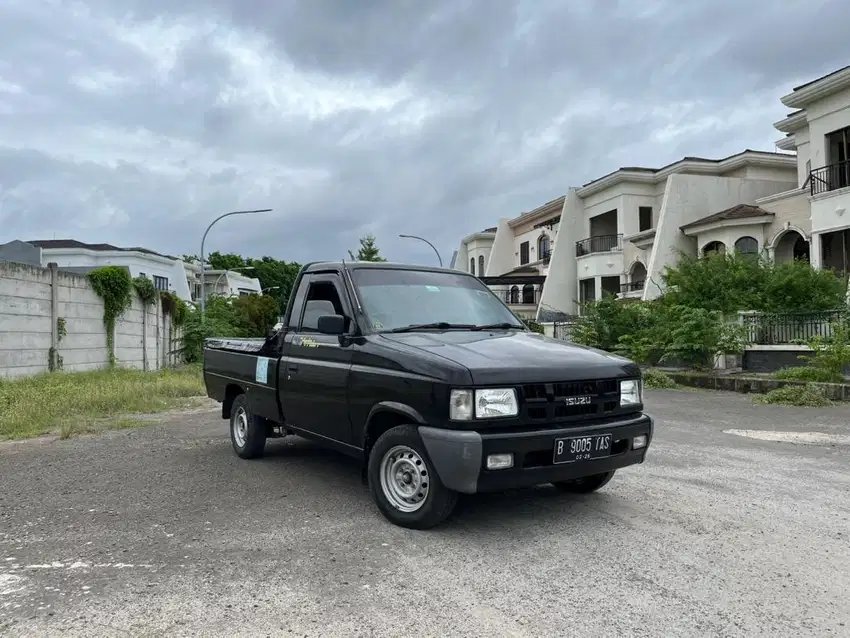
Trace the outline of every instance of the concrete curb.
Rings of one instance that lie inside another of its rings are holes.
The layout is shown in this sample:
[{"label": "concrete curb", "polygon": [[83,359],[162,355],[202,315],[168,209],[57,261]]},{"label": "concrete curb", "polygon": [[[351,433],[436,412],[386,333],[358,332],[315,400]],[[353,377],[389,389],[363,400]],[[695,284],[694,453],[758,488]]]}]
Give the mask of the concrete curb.
[{"label": "concrete curb", "polygon": [[[666,372],[677,384],[690,387],[746,393],[763,394],[775,389],[788,386],[801,387],[811,384],[807,382],[782,380],[740,375],[726,375],[722,376],[690,372]],[[810,383],[823,391],[829,399],[836,401],[850,401],[850,384],[826,383]]]}]

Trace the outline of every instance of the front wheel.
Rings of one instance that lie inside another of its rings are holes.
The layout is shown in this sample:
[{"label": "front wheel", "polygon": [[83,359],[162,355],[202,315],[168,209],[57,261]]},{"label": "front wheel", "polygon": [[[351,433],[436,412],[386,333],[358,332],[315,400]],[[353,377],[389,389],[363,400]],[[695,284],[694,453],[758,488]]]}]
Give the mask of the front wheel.
[{"label": "front wheel", "polygon": [[240,458],[249,459],[263,457],[267,437],[266,424],[263,419],[252,414],[248,407],[246,398],[244,394],[236,397],[231,407],[230,428],[231,440],[234,451]]},{"label": "front wheel", "polygon": [[584,494],[594,492],[603,487],[612,479],[616,472],[611,471],[568,481],[554,483],[555,487],[563,492],[570,493]]},{"label": "front wheel", "polygon": [[441,523],[450,516],[457,502],[458,495],[444,486],[435,472],[416,428],[412,426],[397,426],[381,435],[372,449],[368,461],[368,481],[373,498],[382,514],[391,522],[402,527],[414,529],[429,529]]}]

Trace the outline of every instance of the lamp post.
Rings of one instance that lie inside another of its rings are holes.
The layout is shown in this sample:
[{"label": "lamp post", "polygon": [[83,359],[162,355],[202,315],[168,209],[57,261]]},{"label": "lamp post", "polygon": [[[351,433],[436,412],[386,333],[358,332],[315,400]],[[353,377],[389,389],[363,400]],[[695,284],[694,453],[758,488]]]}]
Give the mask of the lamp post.
[{"label": "lamp post", "polygon": [[422,237],[404,234],[400,234],[399,237],[402,238],[407,238],[419,240],[429,245],[434,251],[437,256],[439,263],[440,267],[444,266],[443,265],[442,259],[437,249],[431,242],[426,239]]},{"label": "lamp post", "polygon": [[200,258],[201,266],[201,321],[203,324],[205,317],[206,298],[205,277],[205,257],[204,252],[205,240],[210,230],[217,222],[226,217],[234,215],[254,214],[259,213],[271,212],[274,209],[259,209],[253,210],[234,211],[223,214],[218,217],[211,222],[206,229],[202,237]]},{"label": "lamp post", "polygon": [[264,288],[261,290],[261,294],[263,294],[267,291],[272,290],[279,290],[280,288],[280,286],[272,286]]},{"label": "lamp post", "polygon": [[253,270],[256,268],[252,266],[247,266],[243,267],[239,267],[228,269],[226,269],[219,275],[214,284],[213,291],[215,295],[218,285],[222,277],[224,277],[228,272],[232,271],[234,272],[244,270]]}]

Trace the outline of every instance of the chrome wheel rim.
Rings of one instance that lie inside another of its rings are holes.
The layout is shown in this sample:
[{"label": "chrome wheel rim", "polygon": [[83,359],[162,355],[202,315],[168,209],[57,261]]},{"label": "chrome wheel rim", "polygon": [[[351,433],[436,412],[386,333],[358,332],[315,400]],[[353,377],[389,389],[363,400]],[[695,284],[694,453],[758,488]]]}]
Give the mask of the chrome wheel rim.
[{"label": "chrome wheel rim", "polygon": [[380,469],[380,480],[383,493],[392,507],[402,512],[411,513],[419,510],[424,505],[429,493],[430,485],[430,478],[428,468],[419,453],[407,446],[399,445],[392,448],[385,453],[382,459]]},{"label": "chrome wheel rim", "polygon": [[235,413],[232,428],[233,436],[237,446],[241,448],[245,446],[247,440],[248,424],[247,414],[243,407],[238,407]]}]

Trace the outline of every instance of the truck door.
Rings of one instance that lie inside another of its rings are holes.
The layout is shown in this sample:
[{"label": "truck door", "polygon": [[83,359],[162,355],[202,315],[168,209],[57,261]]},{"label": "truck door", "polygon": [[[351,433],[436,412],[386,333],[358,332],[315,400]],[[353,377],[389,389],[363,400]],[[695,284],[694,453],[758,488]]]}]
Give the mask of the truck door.
[{"label": "truck door", "polygon": [[[352,433],[349,416],[347,389],[352,361],[352,350],[348,347],[341,347],[339,336],[319,334],[317,317],[329,314],[352,316],[339,273],[319,273],[302,278],[293,308],[293,316],[290,323],[295,329],[286,336],[286,358],[281,367],[283,377],[280,384],[281,403],[286,423],[294,428],[306,430],[323,438],[347,444],[352,444]],[[304,300],[302,306],[297,304],[299,296]]]}]

